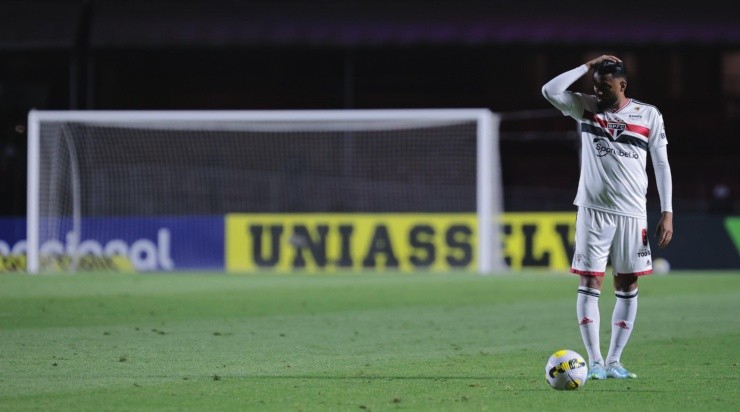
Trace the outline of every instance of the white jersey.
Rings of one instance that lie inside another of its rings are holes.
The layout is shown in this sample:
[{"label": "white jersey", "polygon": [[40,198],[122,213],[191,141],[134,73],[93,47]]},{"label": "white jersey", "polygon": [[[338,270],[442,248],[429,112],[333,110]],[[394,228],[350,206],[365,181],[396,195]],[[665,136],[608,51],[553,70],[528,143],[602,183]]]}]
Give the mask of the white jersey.
[{"label": "white jersey", "polygon": [[[581,172],[577,195],[574,201],[575,205],[638,218],[646,217],[646,196],[648,184],[646,169],[647,154],[655,149],[667,145],[663,119],[656,107],[629,98],[625,105],[615,111],[598,111],[596,96],[568,92],[564,89],[589,70],[584,66],[567,73],[572,75],[554,79],[543,88],[543,92],[553,104],[565,114],[573,118],[579,123],[581,134]],[[557,99],[551,98],[554,88],[560,93]]]}]

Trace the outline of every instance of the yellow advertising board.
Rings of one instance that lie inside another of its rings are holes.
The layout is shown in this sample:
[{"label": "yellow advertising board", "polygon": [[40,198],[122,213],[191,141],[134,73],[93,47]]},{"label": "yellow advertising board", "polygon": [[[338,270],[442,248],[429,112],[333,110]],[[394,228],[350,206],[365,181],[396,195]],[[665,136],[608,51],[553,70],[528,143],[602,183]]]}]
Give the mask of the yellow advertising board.
[{"label": "yellow advertising board", "polygon": [[[226,269],[231,272],[251,272],[261,270],[275,270],[279,271],[302,270],[309,271],[386,270],[412,271],[417,270],[447,271],[456,269],[475,270],[477,266],[477,219],[474,213],[426,214],[401,213],[397,214],[230,214],[226,216],[225,233]],[[504,255],[511,270],[526,268],[568,269],[572,253],[575,213],[508,213],[503,215],[501,225]]]},{"label": "yellow advertising board", "polygon": [[231,214],[226,216],[226,267],[228,271],[252,271],[260,269],[322,271],[347,270],[381,270],[388,269],[406,271],[421,269],[439,270],[462,269],[474,269],[476,265],[475,255],[476,219],[474,214]]},{"label": "yellow advertising board", "polygon": [[504,213],[502,219],[502,238],[504,245],[503,254],[511,270],[532,269],[538,268],[554,270],[569,270],[574,249],[575,229],[575,212],[549,212],[523,213]]}]

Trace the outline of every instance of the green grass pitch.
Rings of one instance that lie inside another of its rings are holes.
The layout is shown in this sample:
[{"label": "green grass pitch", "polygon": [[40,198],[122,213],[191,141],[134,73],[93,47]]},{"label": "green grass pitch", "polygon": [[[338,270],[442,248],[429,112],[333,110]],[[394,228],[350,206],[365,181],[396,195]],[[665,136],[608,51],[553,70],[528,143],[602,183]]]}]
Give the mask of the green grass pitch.
[{"label": "green grass pitch", "polygon": [[[740,272],[681,272],[641,278],[638,316],[632,339],[621,360],[639,376],[635,380],[590,381],[578,391],[561,392],[548,388],[543,368],[551,352],[566,347],[585,355],[575,316],[577,277],[552,273],[516,273],[488,276],[460,273],[438,274],[289,274],[231,275],[202,273],[137,275],[97,274],[48,276],[0,275],[0,410],[257,410],[261,411],[474,410],[740,410]],[[614,295],[609,284],[602,295],[602,349],[605,355]]]}]

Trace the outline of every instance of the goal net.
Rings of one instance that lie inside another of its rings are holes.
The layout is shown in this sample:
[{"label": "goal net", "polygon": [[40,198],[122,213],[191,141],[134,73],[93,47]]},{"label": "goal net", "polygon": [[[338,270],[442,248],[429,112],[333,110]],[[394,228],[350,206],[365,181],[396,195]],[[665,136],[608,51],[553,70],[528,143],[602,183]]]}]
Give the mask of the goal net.
[{"label": "goal net", "polygon": [[[32,111],[29,115],[27,243],[27,270],[31,273],[93,269],[124,262],[134,271],[198,269],[232,270],[303,268],[372,269],[379,259],[385,268],[465,268],[486,273],[505,269],[497,220],[503,208],[498,148],[498,116],[485,109],[442,109],[432,110],[249,111]],[[252,252],[257,263],[238,265]],[[471,231],[464,227],[471,220]]]}]

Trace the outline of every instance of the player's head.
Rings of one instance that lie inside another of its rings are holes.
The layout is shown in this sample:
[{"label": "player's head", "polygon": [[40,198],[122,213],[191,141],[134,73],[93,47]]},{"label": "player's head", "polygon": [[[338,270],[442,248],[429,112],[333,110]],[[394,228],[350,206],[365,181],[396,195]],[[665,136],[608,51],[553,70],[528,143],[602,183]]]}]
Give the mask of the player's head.
[{"label": "player's head", "polygon": [[596,95],[599,108],[604,109],[612,107],[619,101],[624,98],[624,94],[627,86],[627,70],[623,62],[617,62],[604,60],[594,66],[593,78],[594,86],[594,91]]}]

